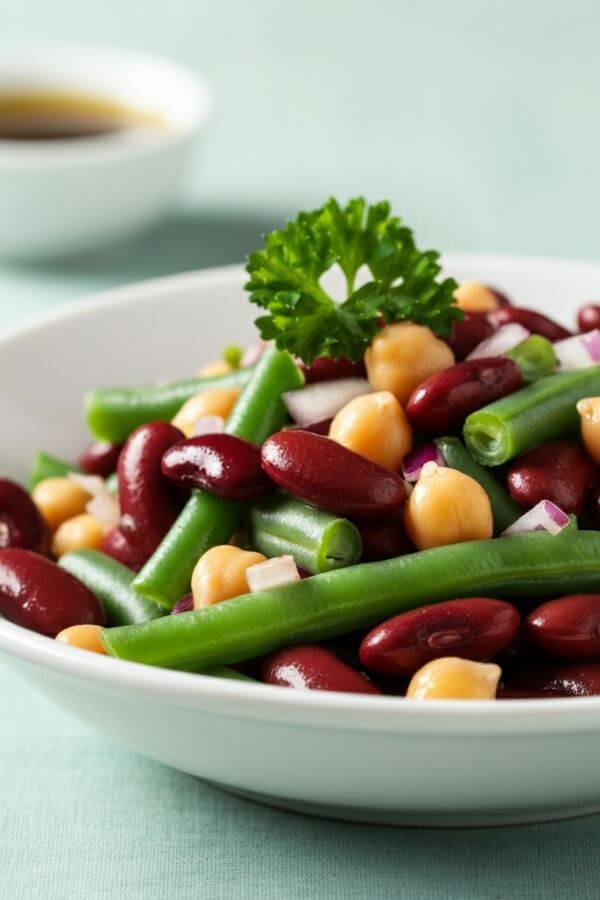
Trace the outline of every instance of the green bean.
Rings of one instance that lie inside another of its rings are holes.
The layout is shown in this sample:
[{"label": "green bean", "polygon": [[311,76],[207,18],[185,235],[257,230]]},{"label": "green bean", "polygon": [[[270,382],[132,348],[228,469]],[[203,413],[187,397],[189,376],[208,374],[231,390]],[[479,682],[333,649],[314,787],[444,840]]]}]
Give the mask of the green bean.
[{"label": "green bean", "polygon": [[41,481],[47,478],[54,477],[64,477],[70,472],[80,472],[81,470],[75,465],[53,456],[43,451],[37,451],[34,455],[29,480],[30,491]]},{"label": "green bean", "polygon": [[464,428],[464,437],[467,448],[476,461],[487,466],[499,465],[540,443],[576,433],[579,426],[579,418],[576,408],[577,401],[587,396],[596,396],[600,394],[600,366],[596,366],[550,375],[516,392],[486,406],[467,417]]},{"label": "green bean", "polygon": [[[201,491],[194,491],[177,520],[133,583],[135,590],[166,608],[170,608],[189,588],[192,571],[199,557],[212,546],[228,542],[239,523],[241,515],[241,505]],[[270,434],[282,427],[287,417],[281,394],[303,384],[303,376],[287,352],[278,351],[273,347],[265,353],[254,370],[253,376],[239,398],[227,422],[227,432],[260,445]]]},{"label": "green bean", "polygon": [[101,552],[89,549],[75,551],[64,555],[59,559],[59,565],[68,571],[89,588],[96,596],[105,610],[109,624],[117,626],[142,623],[163,616],[165,611],[130,588],[135,572]]},{"label": "green bean", "polygon": [[314,508],[296,499],[283,495],[278,495],[265,499],[253,505],[250,511],[251,543],[260,552],[269,557],[290,554],[298,564],[312,574],[319,573],[351,565],[357,562],[362,552],[362,541],[357,528],[348,520]]},{"label": "green bean", "polygon": [[250,379],[253,370],[248,368],[233,371],[224,375],[205,378],[199,377],[164,385],[145,386],[134,388],[119,388],[97,389],[87,393],[85,403],[85,418],[92,433],[97,440],[123,443],[133,430],[144,423],[155,420],[170,421],[186,400],[200,392],[211,388],[245,386]]},{"label": "green bean", "polygon": [[223,666],[218,666],[202,671],[200,674],[206,675],[214,677],[225,678],[232,680],[251,682],[256,683],[256,679],[250,677],[243,673],[231,668]]},{"label": "green bean", "polygon": [[108,653],[115,657],[158,666],[207,668],[218,665],[228,665],[264,654],[289,643],[318,641],[377,624],[388,617],[427,604],[457,597],[489,596],[519,599],[600,591],[600,533],[580,531],[554,537],[542,533],[455,544],[406,555],[381,562],[367,563],[318,575],[293,584],[243,596],[196,611],[175,615],[146,624],[105,630],[102,638]]},{"label": "green bean", "polygon": [[116,472],[114,472],[105,479],[105,485],[107,490],[115,496],[118,496],[118,476]]},{"label": "green bean", "polygon": [[490,472],[475,461],[458,438],[450,437],[437,438],[435,442],[444,460],[449,467],[456,469],[471,477],[481,485],[487,493],[492,509],[494,525],[494,534],[499,535],[523,514],[522,508],[511,498],[509,494]]},{"label": "green bean", "polygon": [[554,372],[557,364],[557,358],[552,343],[541,335],[532,335],[504,355],[513,359],[519,367],[523,381],[526,385]]}]

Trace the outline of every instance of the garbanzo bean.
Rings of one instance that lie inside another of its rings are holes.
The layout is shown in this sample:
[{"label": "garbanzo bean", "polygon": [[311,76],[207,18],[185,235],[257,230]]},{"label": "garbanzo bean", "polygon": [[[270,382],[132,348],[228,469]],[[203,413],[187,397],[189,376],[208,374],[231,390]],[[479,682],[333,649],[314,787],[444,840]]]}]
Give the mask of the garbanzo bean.
[{"label": "garbanzo bean", "polygon": [[227,374],[233,371],[233,367],[224,359],[216,359],[205,365],[199,370],[198,375],[205,377],[213,377]]},{"label": "garbanzo bean", "polygon": [[580,415],[581,423],[581,434],[584,445],[588,453],[596,463],[600,463],[600,397],[591,397],[582,399],[577,404],[577,409]]},{"label": "garbanzo bean", "polygon": [[400,404],[390,391],[381,391],[354,398],[337,413],[330,426],[329,437],[351,450],[374,462],[395,470],[399,469],[405,455],[411,450],[413,437],[412,429]]},{"label": "garbanzo bean", "polygon": [[87,503],[91,498],[90,494],[77,483],[66,477],[52,477],[41,481],[33,488],[32,497],[40,512],[52,531],[56,530],[61,523],[84,512]]},{"label": "garbanzo bean", "polygon": [[493,519],[490,501],[484,489],[472,478],[454,469],[440,467],[433,462],[428,462],[423,467],[418,481],[407,502],[404,517],[405,528],[414,545],[420,550],[472,540],[489,539],[493,534]]},{"label": "garbanzo bean", "polygon": [[91,624],[69,626],[58,634],[55,639],[71,646],[104,655],[107,654],[102,644],[100,636],[103,629],[100,626]]},{"label": "garbanzo bean", "polygon": [[240,394],[240,388],[230,387],[232,388],[210,388],[195,395],[188,399],[179,410],[173,419],[172,424],[183,432],[186,437],[192,437],[195,425],[198,419],[208,416],[219,416],[224,419],[228,417]]},{"label": "garbanzo bean", "polygon": [[100,549],[105,533],[105,528],[96,517],[88,513],[83,513],[62,522],[55,532],[52,543],[52,552],[55,557],[59,557],[67,553],[83,549]]},{"label": "garbanzo bean", "polygon": [[373,340],[365,355],[365,362],[369,381],[375,391],[390,391],[404,407],[415,388],[430,376],[448,368],[454,364],[454,355],[448,345],[436,337],[428,327],[407,322],[400,322],[384,327]]},{"label": "garbanzo bean", "polygon": [[454,298],[458,307],[465,312],[489,312],[498,308],[499,304],[498,299],[491,290],[479,282],[475,281],[465,281],[459,285],[454,294]]},{"label": "garbanzo bean", "polygon": [[195,609],[203,608],[246,593],[250,591],[246,576],[247,568],[267,560],[262,553],[244,550],[232,545],[221,545],[212,548],[201,556],[193,571],[191,583],[194,605]]},{"label": "garbanzo bean", "polygon": [[418,670],[410,681],[406,696],[412,699],[452,699],[475,700],[495,699],[498,684],[501,674],[501,668],[495,664],[476,662],[456,657],[443,657],[431,661]]}]

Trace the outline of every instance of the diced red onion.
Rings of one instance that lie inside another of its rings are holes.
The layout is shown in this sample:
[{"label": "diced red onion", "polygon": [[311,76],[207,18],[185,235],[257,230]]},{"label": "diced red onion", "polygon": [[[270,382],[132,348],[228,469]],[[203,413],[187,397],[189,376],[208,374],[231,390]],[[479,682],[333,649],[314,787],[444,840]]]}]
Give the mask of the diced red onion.
[{"label": "diced red onion", "polygon": [[503,532],[501,536],[514,536],[543,530],[554,536],[560,533],[570,522],[569,516],[553,502],[548,500],[542,500],[517,520]]},{"label": "diced red onion", "polygon": [[118,527],[120,520],[120,510],[118,501],[107,489],[105,491],[94,496],[86,505],[86,512],[95,517],[108,531]]},{"label": "diced red onion", "polygon": [[414,450],[408,454],[403,461],[403,478],[410,483],[418,482],[422,467],[428,462],[434,462],[439,466],[445,466],[445,462],[435,443],[429,443]]},{"label": "diced red onion", "polygon": [[248,584],[252,593],[299,581],[301,577],[293,557],[289,555],[275,557],[249,567],[246,571],[246,576]]},{"label": "diced red onion", "polygon": [[91,496],[94,497],[106,491],[104,479],[100,476],[96,475],[87,475],[76,472],[69,472],[67,476],[69,480],[75,483]]},{"label": "diced red onion", "polygon": [[223,417],[216,415],[209,415],[198,418],[194,423],[191,436],[194,437],[209,434],[221,433],[224,431],[225,421]]},{"label": "diced red onion", "polygon": [[366,379],[358,378],[347,378],[313,383],[301,389],[284,393],[283,399],[291,416],[298,425],[305,426],[324,420],[333,418],[348,402],[357,397],[371,392],[372,388]]},{"label": "diced red onion", "polygon": [[556,342],[553,346],[561,371],[588,367],[600,363],[600,329],[595,330]]},{"label": "diced red onion", "polygon": [[170,614],[176,614],[193,610],[193,597],[192,593],[188,593],[177,602],[173,607]]},{"label": "diced red onion", "polygon": [[530,331],[519,323],[513,322],[500,327],[497,332],[477,345],[473,351],[467,356],[467,360],[482,358],[497,357],[503,355],[525,340],[530,336]]}]

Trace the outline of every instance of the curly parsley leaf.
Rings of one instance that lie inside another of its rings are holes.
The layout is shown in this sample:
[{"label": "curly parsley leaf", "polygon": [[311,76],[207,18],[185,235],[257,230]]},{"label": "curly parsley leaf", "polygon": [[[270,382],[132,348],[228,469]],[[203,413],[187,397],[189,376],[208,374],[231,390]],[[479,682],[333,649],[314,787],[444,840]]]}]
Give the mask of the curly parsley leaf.
[{"label": "curly parsley leaf", "polygon": [[[249,255],[246,268],[250,278],[246,285],[252,302],[267,311],[255,321],[263,339],[274,340],[280,349],[286,349],[307,363],[320,356],[343,357],[358,360],[379,329],[381,318],[387,323],[406,320],[426,325],[439,335],[449,335],[452,323],[463,316],[452,300],[457,284],[453,279],[437,280],[441,269],[437,251],[421,251],[416,247],[412,231],[390,212],[390,204],[384,201],[369,206],[363,198],[354,198],[343,208],[331,197],[320,209],[301,213],[281,230],[267,234],[263,248]],[[344,274],[347,288],[347,299],[338,304],[321,286],[322,275],[337,263]],[[366,265],[372,280],[355,290],[356,273]]]}]

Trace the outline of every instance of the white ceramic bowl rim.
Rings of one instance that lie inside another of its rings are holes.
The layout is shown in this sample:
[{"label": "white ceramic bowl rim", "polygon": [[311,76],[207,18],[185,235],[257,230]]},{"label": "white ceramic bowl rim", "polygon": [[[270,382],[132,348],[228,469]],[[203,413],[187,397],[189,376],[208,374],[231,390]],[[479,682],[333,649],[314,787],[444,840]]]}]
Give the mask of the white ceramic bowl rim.
[{"label": "white ceramic bowl rim", "polygon": [[[71,648],[20,627],[0,617],[0,650],[33,665],[48,669],[60,675],[119,686],[125,691],[148,695],[167,704],[198,706],[218,712],[225,700],[228,714],[256,719],[285,721],[297,725],[330,723],[332,727],[354,729],[359,726],[371,731],[442,734],[489,733],[504,735],[548,731],[557,733],[595,731],[600,710],[600,697],[563,698],[538,700],[468,701],[430,701],[421,703],[391,696],[377,697],[329,692],[301,691],[157,668],[108,658]],[[0,352],[3,344],[42,329],[49,323],[86,315],[118,302],[132,290],[131,286],[107,291],[35,318],[29,322],[3,330],[0,334]],[[132,302],[143,302],[144,297],[200,276],[209,284],[230,282],[233,276],[240,277],[240,266],[230,266],[199,273],[188,273],[150,281],[137,286],[137,298]],[[600,266],[592,263],[520,257],[516,263],[529,270],[549,266],[580,269],[589,266],[598,278]],[[463,259],[473,260],[474,255],[449,254],[445,259],[458,267]],[[478,255],[482,264],[510,258],[497,255]]]}]

